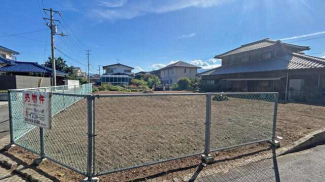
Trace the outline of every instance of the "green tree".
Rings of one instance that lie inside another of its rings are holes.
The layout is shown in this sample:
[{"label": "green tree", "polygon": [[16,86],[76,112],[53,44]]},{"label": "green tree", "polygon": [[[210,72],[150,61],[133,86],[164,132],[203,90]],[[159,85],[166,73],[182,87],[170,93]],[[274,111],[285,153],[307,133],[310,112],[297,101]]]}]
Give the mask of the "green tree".
[{"label": "green tree", "polygon": [[181,77],[183,78],[180,78],[177,84],[178,84],[178,89],[181,90],[190,90],[191,88],[191,81],[190,79],[186,77]]},{"label": "green tree", "polygon": [[160,85],[161,82],[158,76],[154,75],[150,75],[152,76],[148,77],[147,83],[150,88],[156,87],[156,86]]},{"label": "green tree", "polygon": [[136,79],[132,79],[131,82],[131,84],[135,85],[139,87],[140,86],[148,86],[146,81],[145,81],[141,79],[142,80]]},{"label": "green tree", "polygon": [[[64,58],[59,57],[55,59],[56,70],[57,70],[67,73],[72,73],[72,67],[70,67],[67,65],[65,60],[62,59]],[[45,61],[45,66],[51,68],[52,68],[52,62],[50,56],[46,62]]]},{"label": "green tree", "polygon": [[200,89],[201,85],[201,79],[199,77],[195,77],[197,78],[191,79],[191,85],[190,85],[193,90],[196,91]]}]

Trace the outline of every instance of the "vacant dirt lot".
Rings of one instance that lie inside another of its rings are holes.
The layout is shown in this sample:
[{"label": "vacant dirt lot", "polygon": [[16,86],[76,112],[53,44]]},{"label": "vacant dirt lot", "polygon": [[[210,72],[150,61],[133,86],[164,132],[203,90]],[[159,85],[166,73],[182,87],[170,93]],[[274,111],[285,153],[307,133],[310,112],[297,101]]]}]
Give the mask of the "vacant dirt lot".
[{"label": "vacant dirt lot", "polygon": [[[195,153],[201,153],[204,149],[204,137],[206,98],[201,96],[158,96],[136,97],[100,97],[95,100],[95,163],[95,173],[109,171],[182,156]],[[230,98],[225,101],[212,101],[211,132],[211,148],[214,149],[262,139],[270,139],[272,133],[273,103],[268,101],[244,98]],[[66,163],[77,169],[86,171],[87,139],[86,101],[82,100],[65,111],[53,118],[52,129],[45,132],[45,153],[52,158],[61,162]],[[279,104],[277,130],[278,135],[284,137],[282,144],[287,145],[313,131],[324,127],[325,107],[290,103],[292,104]],[[199,163],[198,157],[193,157],[188,160],[175,161],[164,164],[121,173],[119,178],[116,174],[102,178],[118,181],[139,178],[180,167],[186,167]],[[27,136],[22,138],[18,141],[26,146],[30,143],[36,143],[38,132],[31,131]],[[41,168],[56,176],[55,170],[51,167],[42,165]],[[70,174],[61,171],[65,179],[77,179]],[[15,149],[11,151],[16,155],[21,149]],[[21,153],[18,157],[26,158]],[[27,159],[32,158],[31,154]]]}]

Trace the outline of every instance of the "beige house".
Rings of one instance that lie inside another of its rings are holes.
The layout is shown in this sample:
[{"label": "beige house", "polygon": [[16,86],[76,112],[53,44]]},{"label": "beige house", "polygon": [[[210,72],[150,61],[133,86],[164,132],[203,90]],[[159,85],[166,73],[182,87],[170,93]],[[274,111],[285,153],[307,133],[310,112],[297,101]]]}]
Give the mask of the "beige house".
[{"label": "beige house", "polygon": [[171,85],[178,82],[180,78],[185,77],[193,79],[196,77],[197,73],[197,71],[200,67],[187,63],[182,61],[178,61],[178,62],[169,65],[160,69],[160,74],[159,72],[162,82],[162,84],[169,85]]},{"label": "beige house", "polygon": [[14,55],[18,55],[19,53],[8,48],[1,46],[0,47],[0,57],[11,60],[15,60],[16,59]]}]

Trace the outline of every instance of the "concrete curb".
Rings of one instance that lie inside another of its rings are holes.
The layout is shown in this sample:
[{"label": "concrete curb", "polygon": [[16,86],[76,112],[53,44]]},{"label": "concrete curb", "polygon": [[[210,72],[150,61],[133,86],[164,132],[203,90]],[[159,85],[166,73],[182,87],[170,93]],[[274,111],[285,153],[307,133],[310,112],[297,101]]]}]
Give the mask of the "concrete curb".
[{"label": "concrete curb", "polygon": [[321,130],[314,131],[310,133],[306,136],[302,138],[297,141],[293,142],[294,143],[290,145],[285,147],[279,148],[277,151],[277,156],[285,155],[285,154],[297,152],[303,150],[307,148],[312,147],[319,144],[323,142],[325,142],[325,129],[321,129]]}]

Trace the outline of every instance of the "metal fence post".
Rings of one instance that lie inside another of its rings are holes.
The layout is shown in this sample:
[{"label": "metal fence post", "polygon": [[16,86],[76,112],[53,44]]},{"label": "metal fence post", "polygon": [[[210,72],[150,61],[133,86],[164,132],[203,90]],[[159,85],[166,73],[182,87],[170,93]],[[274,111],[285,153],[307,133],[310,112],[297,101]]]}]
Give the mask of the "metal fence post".
[{"label": "metal fence post", "polygon": [[87,176],[88,180],[91,180],[93,175],[92,171],[93,169],[93,133],[93,101],[94,97],[92,96],[88,96],[87,99],[87,104],[88,122],[88,145],[87,162]]},{"label": "metal fence post", "polygon": [[40,127],[40,156],[42,160],[45,156],[44,147],[44,133],[42,132],[44,132],[42,127]]},{"label": "metal fence post", "polygon": [[276,136],[276,127],[277,115],[278,103],[279,97],[279,93],[276,93],[275,96],[276,97],[275,100],[274,106],[273,123],[272,139],[271,143],[272,142],[271,146],[272,150],[273,161],[274,169],[275,174],[276,182],[280,182],[280,177],[278,167],[276,155],[276,148],[279,144],[278,142],[277,144],[275,140]]},{"label": "metal fence post", "polygon": [[[63,95],[63,98],[62,96],[63,100],[63,108],[66,109],[65,102],[65,96]],[[65,91],[65,86],[63,86],[63,93],[64,95]]]},{"label": "metal fence post", "polygon": [[[74,85],[74,89],[73,93],[76,94],[77,94],[76,91],[76,85]],[[76,97],[74,97],[74,104],[76,101]]]},{"label": "metal fence post", "polygon": [[9,89],[8,94],[8,105],[9,109],[8,107],[9,113],[9,117],[10,133],[10,145],[14,143],[14,138],[13,127],[12,114],[11,107],[12,109],[11,97],[11,93]]},{"label": "metal fence post", "polygon": [[276,132],[276,127],[277,115],[278,103],[279,97],[279,93],[276,93],[275,95],[276,99],[275,97],[274,109],[273,118],[273,123],[272,138],[272,143],[275,144]]},{"label": "metal fence post", "polygon": [[205,131],[205,144],[204,155],[202,155],[202,159],[204,163],[210,163],[214,160],[213,159],[210,154],[210,143],[211,125],[211,93],[208,93],[206,96],[206,114]]}]

